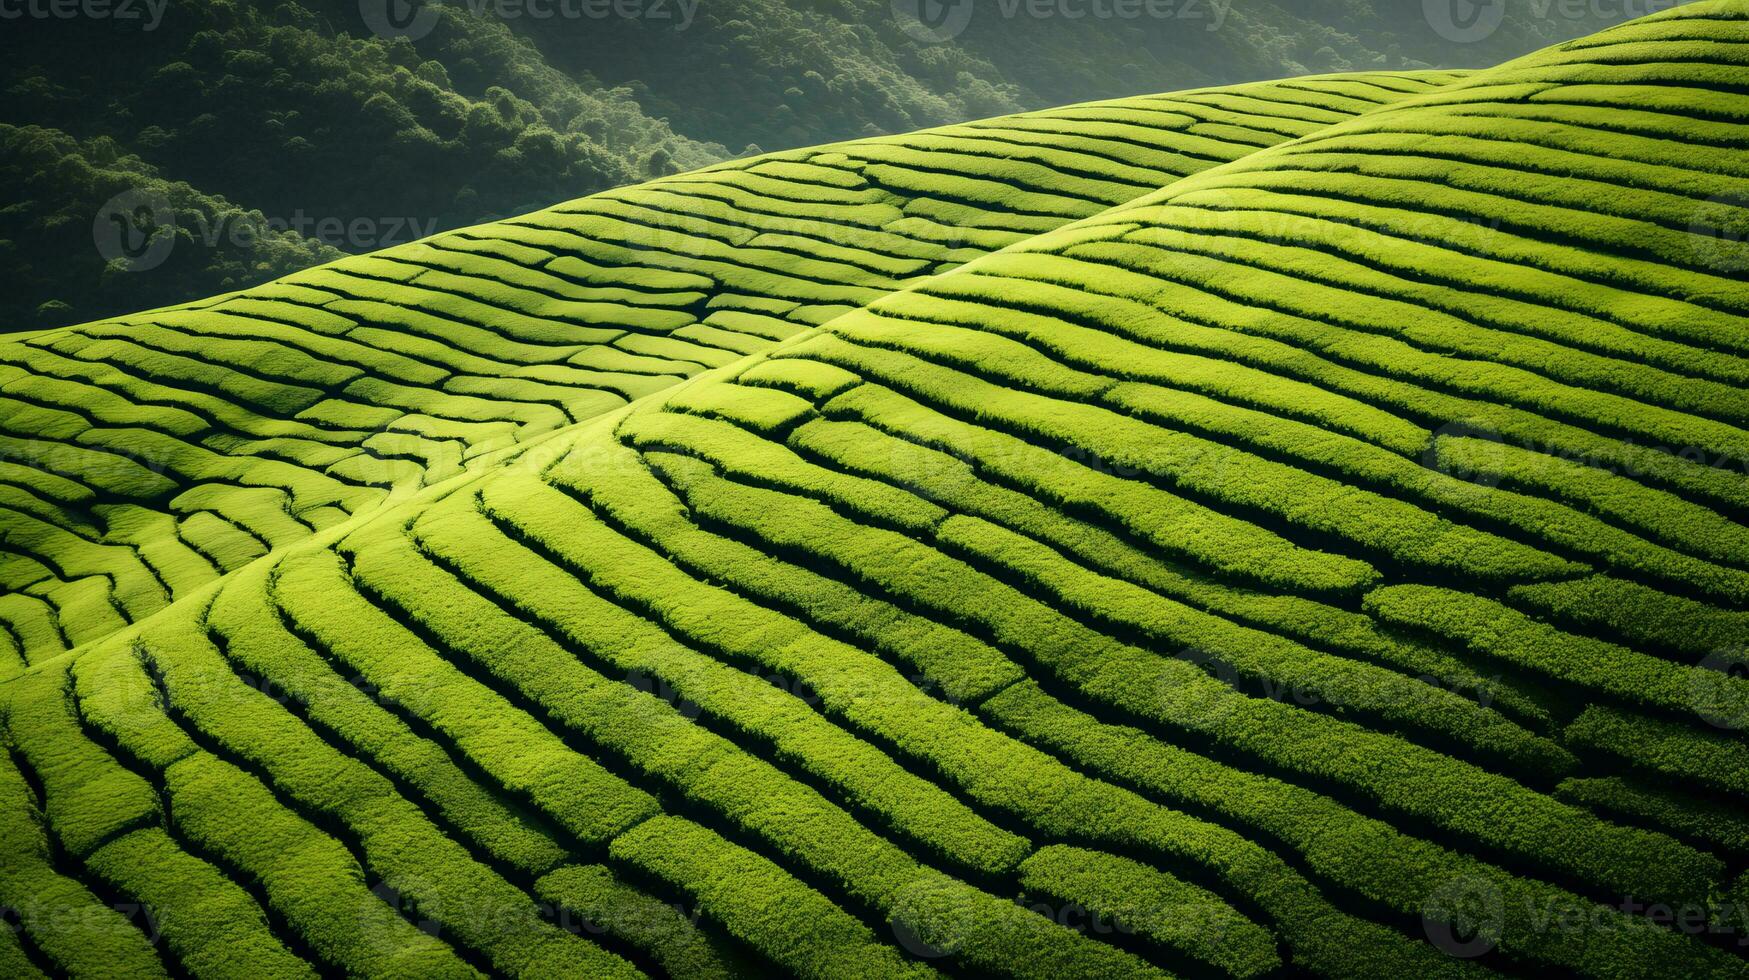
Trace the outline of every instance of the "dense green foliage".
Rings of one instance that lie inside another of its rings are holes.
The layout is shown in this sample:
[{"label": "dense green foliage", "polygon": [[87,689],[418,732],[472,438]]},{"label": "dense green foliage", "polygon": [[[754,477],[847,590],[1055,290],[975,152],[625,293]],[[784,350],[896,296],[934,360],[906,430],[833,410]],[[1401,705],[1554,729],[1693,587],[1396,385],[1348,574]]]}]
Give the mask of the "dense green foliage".
[{"label": "dense green foliage", "polygon": [[584,69],[607,83],[631,86],[650,113],[670,119],[681,132],[733,146],[751,141],[767,148],[910,129],[1001,112],[1096,99],[1154,88],[1161,77],[1199,86],[1287,74],[1481,66],[1594,30],[1636,8],[1593,4],[1549,12],[1528,4],[1507,4],[1495,31],[1459,46],[1442,36],[1419,4],[1368,0],[1228,0],[1142,4],[1092,2],[1020,3],[985,0],[949,11],[971,8],[961,32],[940,45],[906,33],[905,5],[862,0],[796,3],[779,0],[720,0],[699,4],[686,28],[678,31],[680,4],[669,21],[654,17],[551,20],[524,30],[552,64],[572,72]]},{"label": "dense green foliage", "polygon": [[[1102,108],[1136,121],[1060,138],[1048,150],[1063,171],[1043,170],[1023,152],[1001,161],[983,151],[1012,126],[1072,126],[1080,108],[933,131],[928,152],[875,139],[769,156],[585,198],[519,218],[308,270],[233,296],[53,331],[0,347],[0,401],[11,419],[0,434],[0,504],[10,516],[0,613],[8,643],[30,656],[95,638],[279,547],[564,425],[592,417],[786,338],[910,282],[1021,240],[1004,197],[1024,191],[1041,199],[1025,220],[1035,231],[1052,228],[1250,151],[1256,141],[1282,142],[1271,115],[1254,116],[1255,129],[1212,136],[1182,117],[1142,111],[1132,99]],[[1302,100],[1323,98],[1299,89],[1259,84],[1241,90]],[[908,187],[901,165],[912,159],[930,168]],[[1402,85],[1415,91],[1447,76],[1438,74]],[[1202,95],[1186,94],[1185,111],[1200,111]],[[1147,156],[1128,149],[1144,138],[1156,148]],[[1304,82],[1315,89],[1343,85],[1333,79]],[[200,252],[176,245],[169,260]]]},{"label": "dense green foliage", "polygon": [[1749,212],[1726,191],[1742,177],[1749,2],[1701,3],[1479,73],[1362,73],[1126,99],[742,159],[332,264],[219,298],[31,335],[0,346],[0,898],[20,927],[0,932],[8,972],[215,976],[366,975],[1228,977],[1749,977],[1749,677],[1749,296],[1739,279]]},{"label": "dense green foliage", "polygon": [[[644,112],[629,93],[558,73],[502,23],[457,13],[446,15],[420,48],[371,36],[354,9],[222,2],[167,5],[160,24],[50,19],[9,21],[4,76],[10,121],[44,128],[7,132],[0,159],[16,191],[1,231],[10,249],[7,259],[29,270],[0,311],[12,329],[57,325],[270,278],[345,252],[361,252],[414,240],[437,230],[529,210],[551,202],[723,159],[725,147],[688,140]],[[156,190],[166,181],[176,181],[177,226],[187,245],[173,253],[182,275],[153,266],[126,278],[129,290],[90,291],[106,261],[91,245],[90,225],[111,195],[127,189]],[[225,199],[259,212],[249,220]],[[48,300],[66,305],[37,313],[35,306]],[[224,199],[208,204],[187,187]],[[103,45],[103,58],[87,56],[93,44]]]},{"label": "dense green foliage", "polygon": [[[46,16],[33,3],[0,33],[0,81],[13,131],[0,132],[0,171],[14,190],[0,218],[0,257],[14,273],[0,307],[0,331],[59,326],[257,283],[336,255],[368,251],[741,154],[907,130],[1046,106],[1153,90],[1169,80],[1181,87],[1317,72],[1486,64],[1598,26],[1615,12],[1513,10],[1483,40],[1454,47],[1418,11],[1371,0],[1153,0],[1157,14],[1068,18],[1085,0],[1049,4],[1042,18],[1006,0],[984,0],[961,35],[941,45],[915,39],[887,0],[795,4],[773,0],[616,0],[472,0],[441,3],[408,38],[379,38],[371,12],[403,0],[204,0],[188,3],[135,0],[111,16]],[[181,247],[169,264],[118,277],[113,255],[92,250],[89,230],[114,194],[161,190],[173,199]]]},{"label": "dense green foliage", "polygon": [[[10,291],[4,308],[12,329],[46,326],[129,309],[168,305],[209,291],[237,289],[342,256],[340,249],[286,229],[274,229],[260,212],[248,213],[221,197],[211,197],[180,181],[171,182],[135,155],[122,155],[108,136],[79,141],[61,132],[41,127],[0,125],[0,175],[15,202],[0,211],[0,261],[6,262]],[[164,226],[142,222],[138,227],[142,251],[151,251],[150,235],[170,238],[165,263],[154,265],[149,274],[131,274],[126,254],[105,255],[94,247],[94,222],[134,219],[131,209],[119,210],[110,202],[126,194],[149,206],[163,206]],[[252,231],[233,237],[229,228],[246,228]],[[221,231],[208,243],[209,232]]]}]

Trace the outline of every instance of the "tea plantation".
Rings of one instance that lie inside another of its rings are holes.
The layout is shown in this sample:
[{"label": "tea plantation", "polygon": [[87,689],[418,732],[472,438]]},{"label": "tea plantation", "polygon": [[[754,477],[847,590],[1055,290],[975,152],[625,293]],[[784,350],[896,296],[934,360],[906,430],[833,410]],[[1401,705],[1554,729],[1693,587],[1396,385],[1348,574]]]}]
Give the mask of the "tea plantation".
[{"label": "tea plantation", "polygon": [[736,161],[318,268],[245,292],[21,338],[0,348],[0,881],[0,972],[7,976],[1148,977],[1749,977],[1749,0],[1694,3],[1482,72],[1326,76],[1090,104]]}]

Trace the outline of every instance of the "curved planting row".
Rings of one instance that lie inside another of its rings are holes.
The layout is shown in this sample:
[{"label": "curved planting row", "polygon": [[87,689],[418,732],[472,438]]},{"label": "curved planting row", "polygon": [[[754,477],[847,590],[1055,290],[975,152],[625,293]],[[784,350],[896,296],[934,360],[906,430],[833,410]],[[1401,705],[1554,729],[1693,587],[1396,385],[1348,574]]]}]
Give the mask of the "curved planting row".
[{"label": "curved planting row", "polygon": [[[1343,76],[1234,87],[1240,107],[1213,109],[1209,92],[1092,104],[735,161],[312,269],[254,289],[178,307],[32,335],[0,346],[0,669],[6,673],[119,629],[282,546],[515,449],[532,436],[595,416],[785,339],[920,278],[1151,192],[1175,180],[1450,80],[1452,72],[1379,79]],[[1318,121],[1282,121],[1281,104],[1300,107]]]},{"label": "curved planting row", "polygon": [[[163,446],[176,467],[107,470],[69,454],[5,525],[16,568],[59,584],[0,598],[10,637],[55,636],[0,687],[0,895],[20,927],[0,932],[8,972],[263,975],[1270,977],[1550,975],[1745,977],[1749,787],[1748,377],[1749,300],[1735,271],[1749,214],[1739,198],[1749,6],[1702,2],[1472,76],[1354,76],[1080,106],[729,164],[310,272],[259,291],[20,344],[20,445]],[[104,534],[125,526],[183,585],[115,567]],[[182,512],[127,495],[198,509],[215,541],[164,542]],[[367,444],[408,476],[372,483],[354,451]],[[86,417],[54,407],[102,378]],[[63,526],[81,513],[116,514],[102,533]]]}]

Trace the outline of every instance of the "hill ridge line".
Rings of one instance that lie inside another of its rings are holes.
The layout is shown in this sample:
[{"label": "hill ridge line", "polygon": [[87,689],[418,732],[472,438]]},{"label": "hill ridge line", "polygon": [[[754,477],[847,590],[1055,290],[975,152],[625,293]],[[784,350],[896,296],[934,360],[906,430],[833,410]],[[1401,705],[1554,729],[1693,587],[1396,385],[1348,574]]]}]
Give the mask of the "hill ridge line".
[{"label": "hill ridge line", "polygon": [[[531,214],[456,230],[422,241],[362,256],[348,257],[262,285],[172,306],[121,316],[108,320],[45,331],[16,339],[11,343],[52,349],[58,340],[73,340],[92,330],[107,330],[110,324],[124,331],[117,336],[130,339],[134,336],[129,328],[139,328],[180,316],[197,315],[209,311],[246,306],[245,316],[272,315],[257,302],[256,297],[294,294],[302,289],[301,284],[320,277],[384,268],[386,276],[372,281],[385,285],[407,278],[400,265],[383,267],[383,261],[399,262],[402,256],[417,255],[420,249],[436,245],[447,247],[487,237],[496,229],[518,227],[518,223],[538,220],[544,215],[564,213],[578,208],[589,209],[592,202],[634,199],[640,194],[696,187],[702,179],[713,177],[744,179],[743,175],[763,167],[813,166],[805,161],[842,157],[847,152],[857,152],[908,140],[932,138],[932,134],[976,136],[985,132],[998,133],[1004,120],[1010,125],[1048,124],[1053,120],[1091,111],[1110,113],[1132,105],[1146,108],[1150,113],[1180,97],[1194,98],[1230,92],[1242,95],[1264,94],[1290,83],[1299,87],[1288,91],[1308,99],[1346,99],[1346,94],[1332,95],[1319,89],[1320,85],[1340,88],[1366,75],[1346,74],[1310,76],[1277,82],[1259,82],[1223,87],[1207,87],[1186,92],[1101,102],[1079,103],[1054,110],[1042,110],[1004,117],[995,117],[889,138],[871,138],[780,152],[743,160],[729,161],[684,174],[676,175],[567,202]],[[682,222],[678,225],[659,223],[643,226],[646,233],[654,235],[653,243],[659,246],[682,247],[697,234],[714,234],[711,218],[700,218],[694,223]],[[1463,73],[1443,72],[1425,72],[1417,76],[1412,73],[1387,73],[1392,86],[1369,94],[1372,99],[1403,98],[1402,86],[1413,86],[1424,78],[1440,85]],[[757,237],[788,233],[793,224],[777,215],[753,218],[755,231],[763,226],[772,229]],[[1074,137],[1065,148],[1096,150],[1101,135]],[[417,309],[440,311],[448,301],[434,294]],[[759,260],[773,263],[773,268],[788,268],[795,260],[774,252],[770,258]],[[980,251],[1006,247],[1001,241],[977,246]],[[198,337],[204,329],[198,322],[191,322],[192,332],[187,336]],[[334,286],[325,281],[320,284],[328,295],[334,295]],[[987,233],[968,228],[962,234],[978,237]],[[953,259],[957,250],[951,241],[945,257]],[[793,223],[795,231],[807,231],[806,223]],[[727,287],[719,282],[711,289],[721,294]],[[631,401],[639,400],[646,395],[631,392]],[[1198,106],[1186,103],[1183,108],[1201,112]],[[786,171],[780,175],[785,179],[800,176]],[[825,171],[821,176],[855,171]],[[426,277],[424,272],[410,280],[416,282]],[[925,277],[939,273],[921,269]],[[568,420],[559,430],[580,420]],[[560,329],[555,338],[564,334],[562,325],[555,323]],[[1024,241],[1027,233],[1021,233],[1016,241]],[[636,255],[627,255],[628,260],[637,261]],[[10,386],[0,381],[0,390]],[[427,364],[441,365],[442,359]],[[838,177],[835,182],[844,183],[844,178]],[[396,496],[406,490],[392,491]],[[170,380],[173,388],[176,382],[173,376]],[[289,322],[299,322],[295,315]],[[749,236],[744,243],[756,240]]]}]

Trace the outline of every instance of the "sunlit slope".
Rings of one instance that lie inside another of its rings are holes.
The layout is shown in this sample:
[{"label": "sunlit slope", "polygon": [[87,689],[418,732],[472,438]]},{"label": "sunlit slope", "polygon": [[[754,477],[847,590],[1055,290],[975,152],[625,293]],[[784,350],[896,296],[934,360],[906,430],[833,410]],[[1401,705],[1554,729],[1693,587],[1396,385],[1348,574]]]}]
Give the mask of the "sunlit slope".
[{"label": "sunlit slope", "polygon": [[[0,951],[19,972],[116,966],[129,973],[612,976],[1470,976],[1741,977],[1749,847],[1749,684],[1739,674],[1749,634],[1743,256],[1748,3],[1700,4],[1509,65],[1183,180],[1130,204],[879,295],[822,327],[601,417],[551,432],[514,461],[450,479],[268,557],[110,640],[41,661],[2,686],[8,752],[0,758],[0,902],[27,909]],[[157,945],[107,907],[150,905]]]},{"label": "sunlit slope", "polygon": [[575,201],[546,211],[336,263],[215,300],[39,334],[0,345],[0,674],[107,633],[266,553],[539,434],[592,416],[783,339],[919,278],[1155,190],[1166,183],[1450,80],[1449,72],[1418,75],[1334,76],[1077,106],[919,133],[764,156]]}]

